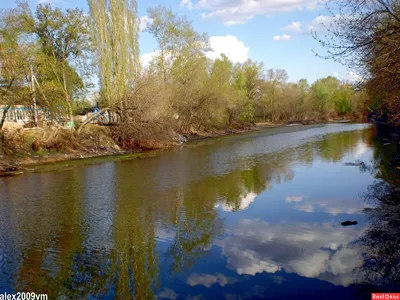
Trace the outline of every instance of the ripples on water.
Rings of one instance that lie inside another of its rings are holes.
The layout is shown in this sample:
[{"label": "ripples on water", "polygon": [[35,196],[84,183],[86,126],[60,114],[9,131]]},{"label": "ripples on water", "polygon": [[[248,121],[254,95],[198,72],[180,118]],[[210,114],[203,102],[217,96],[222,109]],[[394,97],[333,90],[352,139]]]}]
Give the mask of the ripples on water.
[{"label": "ripples on water", "polygon": [[[373,129],[367,125],[337,125],[267,129],[257,132],[194,143],[166,152],[158,152],[150,157],[80,166],[58,171],[33,173],[19,177],[0,179],[0,292],[27,291],[49,294],[50,298],[152,299],[202,299],[277,298],[350,299],[370,297],[370,292],[385,288],[375,287],[382,264],[367,264],[365,258],[374,254],[370,249],[378,249],[374,237],[388,231],[378,226],[379,232],[371,232],[370,223],[378,220],[374,214],[381,205],[373,196],[366,202],[364,195],[383,180],[375,161],[382,156],[382,147],[373,140]],[[397,270],[395,261],[384,274],[386,287],[395,288],[396,279],[391,272]],[[342,227],[340,223],[346,220],[357,220],[358,226]],[[367,168],[344,165],[361,160]],[[393,204],[391,212],[397,210]]]}]

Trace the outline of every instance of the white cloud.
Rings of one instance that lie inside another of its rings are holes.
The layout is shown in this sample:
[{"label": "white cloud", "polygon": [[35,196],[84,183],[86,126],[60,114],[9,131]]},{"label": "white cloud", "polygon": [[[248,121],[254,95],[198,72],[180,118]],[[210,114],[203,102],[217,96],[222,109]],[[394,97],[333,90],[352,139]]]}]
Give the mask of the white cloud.
[{"label": "white cloud", "polygon": [[242,24],[258,15],[269,15],[279,13],[305,9],[313,10],[318,8],[318,5],[322,0],[234,0],[236,1],[228,0],[200,0],[195,5],[194,3],[193,8],[206,11],[200,15],[204,18],[216,18],[222,20],[225,25]]},{"label": "white cloud", "polygon": [[193,8],[193,2],[192,4],[191,0],[182,0],[180,4],[180,7],[186,7],[190,10],[194,9]]},{"label": "white cloud", "polygon": [[52,0],[38,0],[37,3],[39,4],[43,4],[52,3]]},{"label": "white cloud", "polygon": [[244,43],[239,40],[234,36],[228,35],[226,36],[212,36],[210,39],[210,46],[212,51],[207,51],[206,56],[212,59],[220,58],[221,54],[225,54],[232,62],[237,63],[242,63],[246,61],[248,57],[249,48],[244,45]]},{"label": "white cloud", "polygon": [[[245,210],[250,206],[250,204],[254,202],[257,196],[257,194],[253,193],[248,193],[247,195],[243,197],[240,201],[240,205],[238,209],[236,209],[240,211]],[[226,203],[221,203],[216,206],[217,207],[221,207],[222,209],[222,210],[230,212],[234,211],[235,207]]]},{"label": "white cloud", "polygon": [[357,146],[356,150],[355,148],[355,152],[354,156],[356,159],[360,159],[360,157],[362,157],[368,150],[368,145],[362,142],[360,142]]},{"label": "white cloud", "polygon": [[352,246],[352,242],[362,236],[365,230],[358,227],[344,228],[340,224],[326,223],[292,223],[271,224],[258,220],[242,220],[235,229],[229,231],[227,238],[216,243],[221,247],[222,253],[227,259],[228,265],[239,274],[253,275],[263,272],[274,273],[282,269],[289,273],[296,273],[303,277],[318,278],[339,285],[347,286],[356,280],[356,275],[352,270],[357,267],[362,260],[360,252]]},{"label": "white cloud", "polygon": [[327,29],[331,27],[332,23],[335,19],[335,17],[333,16],[319,15],[321,16],[318,16],[314,19],[312,20],[311,24],[308,25],[308,31],[312,31],[317,33],[318,34],[322,34],[327,32]]},{"label": "white cloud", "polygon": [[261,273],[265,272],[270,273],[275,273],[281,270],[281,267],[268,260],[262,259],[258,256],[257,252],[252,251],[248,250],[244,250],[236,254],[241,255],[241,263],[243,263],[243,266],[238,267],[236,270],[239,275],[245,274],[250,275],[256,275],[257,273]]},{"label": "white cloud", "polygon": [[337,72],[332,72],[332,76],[333,76],[337,78],[339,78],[339,73]]},{"label": "white cloud", "polygon": [[302,276],[310,278],[316,277],[321,274],[325,272],[327,264],[329,263],[330,252],[326,251],[318,250],[311,255],[298,260],[294,260],[291,264],[294,272]]},{"label": "white cloud", "polygon": [[154,58],[155,57],[160,54],[160,51],[156,50],[158,51],[149,52],[151,53],[146,53],[144,54],[140,57],[142,66],[147,67],[151,64],[150,63]]},{"label": "white cloud", "polygon": [[289,196],[285,198],[285,201],[289,203],[296,202],[301,202],[304,198],[304,196]]},{"label": "white cloud", "polygon": [[153,19],[151,19],[151,18],[147,16],[144,16],[139,18],[140,24],[140,30],[141,32],[145,31],[148,27],[149,25],[153,23]]},{"label": "white cloud", "polygon": [[287,31],[292,31],[297,33],[302,31],[302,26],[303,26],[301,22],[292,22],[292,23],[283,28],[280,29]]},{"label": "white cloud", "polygon": [[313,204],[302,204],[304,205],[300,205],[296,207],[297,210],[309,213],[311,213],[315,212],[316,209],[315,208]]},{"label": "white cloud", "polygon": [[168,288],[165,288],[162,292],[157,295],[157,298],[167,299],[171,300],[175,300],[178,296],[178,294],[174,291]]},{"label": "white cloud", "polygon": [[363,81],[363,77],[360,75],[352,71],[349,71],[347,74],[347,80],[349,80],[351,82],[361,82]]},{"label": "white cloud", "polygon": [[276,41],[287,41],[291,39],[292,37],[289,35],[285,34],[280,36],[278,35],[279,36],[275,36],[272,38]]},{"label": "white cloud", "polygon": [[217,283],[222,287],[228,284],[229,283],[229,279],[225,276],[222,274],[210,275],[212,274],[195,274],[197,273],[190,275],[187,281],[187,283],[191,286],[202,285],[206,287],[210,287],[215,284]]},{"label": "white cloud", "polygon": [[[233,63],[242,63],[248,60],[248,56],[249,48],[244,45],[245,44],[236,38],[238,37],[227,35],[229,36],[212,36],[209,41],[211,49],[211,51],[207,51],[205,54],[208,58],[213,59],[221,58],[221,54],[225,54]],[[148,67],[153,58],[159,55],[161,51],[157,50],[152,52],[146,53],[141,56],[141,62],[144,67]]]},{"label": "white cloud", "polygon": [[305,24],[303,24],[300,22],[293,22],[285,27],[281,28],[281,30],[293,32],[295,34],[309,34],[312,32],[314,32],[318,34],[322,34],[327,33],[327,29],[331,28],[333,23],[336,18],[335,16],[331,16],[321,15],[316,17],[312,20]]},{"label": "white cloud", "polygon": [[312,199],[312,198],[308,199],[300,205],[294,206],[297,210],[309,213],[313,213],[317,211],[321,211],[332,215],[345,214],[356,215],[361,214],[363,210],[367,204],[359,201],[359,198],[352,198],[330,198],[324,199],[316,198]]}]

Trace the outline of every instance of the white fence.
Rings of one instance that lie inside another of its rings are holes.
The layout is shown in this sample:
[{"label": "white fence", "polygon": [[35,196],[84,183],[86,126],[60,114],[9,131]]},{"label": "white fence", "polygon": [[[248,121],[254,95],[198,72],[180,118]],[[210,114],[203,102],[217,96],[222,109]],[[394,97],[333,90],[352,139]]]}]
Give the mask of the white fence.
[{"label": "white fence", "polygon": [[[0,119],[2,119],[4,115],[5,112],[6,114],[6,118],[4,119],[8,122],[13,122],[21,124],[26,124],[33,121],[33,108],[28,106],[18,105],[11,106],[7,111],[8,106],[4,105],[0,105]],[[38,115],[39,119],[44,120],[50,120],[51,116],[49,112],[41,108],[38,108]]]},{"label": "white fence", "polygon": [[[7,111],[5,120],[6,122],[10,122],[17,123],[23,125],[34,121],[34,116],[33,107],[18,105],[11,106],[8,110],[6,105],[0,105],[0,121],[3,117],[5,112]],[[65,118],[58,114],[53,114],[48,110],[42,108],[38,108],[37,112],[39,120],[45,120],[47,121],[54,120],[61,124],[67,123],[69,121]],[[91,121],[90,123],[96,124],[105,125],[115,122],[120,118],[116,113],[105,111]],[[94,109],[94,111],[81,116],[75,116],[74,118],[76,122],[83,122],[89,118],[99,110]]]}]

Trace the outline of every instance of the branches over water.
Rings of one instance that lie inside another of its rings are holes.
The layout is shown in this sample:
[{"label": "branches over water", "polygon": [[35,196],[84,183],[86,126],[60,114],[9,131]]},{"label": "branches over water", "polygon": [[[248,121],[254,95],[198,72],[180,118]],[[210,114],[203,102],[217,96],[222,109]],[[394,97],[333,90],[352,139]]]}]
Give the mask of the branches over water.
[{"label": "branches over water", "polygon": [[362,0],[341,0],[339,1],[327,1],[327,6],[332,15],[332,22],[326,25],[329,34],[322,38],[314,34],[315,38],[327,49],[328,53],[325,57],[333,59],[356,70],[363,75],[364,83],[374,101],[375,107],[379,106],[381,111],[389,115],[391,122],[400,124],[400,98],[398,92],[400,85],[400,62],[399,58],[400,52],[400,2],[396,0],[380,0],[376,1]]}]

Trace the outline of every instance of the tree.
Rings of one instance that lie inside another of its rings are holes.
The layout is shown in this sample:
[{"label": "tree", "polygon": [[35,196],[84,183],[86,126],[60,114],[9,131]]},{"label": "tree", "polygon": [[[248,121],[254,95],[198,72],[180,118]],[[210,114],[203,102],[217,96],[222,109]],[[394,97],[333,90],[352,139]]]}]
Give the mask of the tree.
[{"label": "tree", "polygon": [[87,56],[91,48],[90,41],[89,20],[82,10],[78,9],[69,9],[65,12],[57,8],[53,8],[48,4],[38,6],[36,12],[37,24],[35,30],[41,44],[42,50],[46,56],[48,65],[52,72],[52,74],[59,84],[63,93],[69,119],[73,123],[73,97],[76,90],[83,87],[83,82],[77,71],[79,64],[84,65],[87,63]]},{"label": "tree", "polygon": [[329,76],[318,80],[311,86],[311,88],[313,95],[313,102],[314,110],[320,113],[325,114],[330,113],[334,108],[334,92],[338,89],[340,85],[340,81],[334,77]]},{"label": "tree", "polygon": [[7,105],[2,115],[0,121],[0,130],[2,129],[6,115],[11,106],[18,103],[19,104],[23,103],[30,98],[29,84],[28,77],[30,73],[31,61],[31,56],[35,49],[35,45],[31,38],[32,29],[34,21],[27,2],[22,1],[17,3],[17,8],[8,10],[1,16],[0,21],[0,97],[2,103]]},{"label": "tree", "polygon": [[328,32],[325,38],[320,38],[314,33],[315,38],[327,49],[328,53],[325,57],[338,61],[363,75],[363,84],[368,90],[373,99],[380,103],[380,111],[388,114],[392,122],[400,125],[400,97],[398,93],[400,86],[400,62],[398,58],[400,54],[400,6],[398,0],[378,0],[374,1],[362,0],[341,0],[333,2],[326,1],[328,9],[332,12],[332,22],[326,25]]},{"label": "tree", "polygon": [[308,119],[310,114],[312,110],[310,98],[310,87],[308,82],[307,79],[300,79],[297,85],[298,85],[298,103],[300,114],[300,118],[303,119]]},{"label": "tree", "polygon": [[352,90],[350,86],[345,84],[342,84],[334,93],[333,97],[334,99],[334,104],[335,112],[340,116],[349,115],[352,111],[351,96],[352,98]]},{"label": "tree", "polygon": [[207,60],[204,53],[208,48],[208,44],[206,35],[197,33],[186,16],[180,17],[164,6],[149,7],[148,14],[153,21],[148,28],[148,32],[153,35],[157,42],[159,49],[157,54],[151,63],[150,69],[161,79],[165,90],[164,99],[160,99],[160,101],[169,103],[169,114],[177,116],[178,120],[179,131],[187,133],[197,130],[209,122],[209,117],[206,111],[209,107],[210,94],[203,89],[208,77],[207,70]]},{"label": "tree", "polygon": [[199,35],[193,28],[191,23],[186,16],[177,16],[172,10],[161,5],[148,8],[148,16],[152,19],[152,23],[148,26],[147,31],[156,39],[160,53],[155,57],[155,62],[160,71],[164,81],[168,80],[168,71],[170,71],[172,64],[178,57],[182,57],[182,56],[186,50],[186,56],[189,56],[199,54],[199,50],[206,50],[207,46],[207,37],[205,34]]},{"label": "tree", "polygon": [[263,87],[263,97],[262,101],[264,106],[263,115],[265,122],[267,112],[268,110],[270,117],[270,121],[274,121],[279,118],[280,113],[277,109],[277,101],[279,97],[279,94],[286,83],[288,79],[288,75],[285,69],[270,69],[266,71],[266,79],[265,83]]},{"label": "tree", "polygon": [[262,96],[261,93],[261,88],[263,80],[262,72],[264,67],[262,63],[255,62],[250,60],[245,61],[247,62],[236,64],[233,69],[232,82],[232,86],[237,94],[237,99],[236,103],[240,112],[240,117],[239,121],[244,122],[250,123],[254,122],[255,118],[255,109]]},{"label": "tree", "polygon": [[139,43],[139,36],[140,25],[137,16],[137,4],[135,0],[88,0],[92,22],[93,41],[96,52],[100,82],[101,94],[108,106],[119,106],[123,111],[127,106],[127,95],[133,91],[140,72]]},{"label": "tree", "polygon": [[212,62],[208,85],[206,85],[206,89],[216,97],[212,102],[212,107],[211,112],[215,123],[222,127],[231,126],[238,117],[239,113],[238,106],[238,98],[231,84],[233,73],[233,64],[226,55],[222,54],[221,57]]}]

